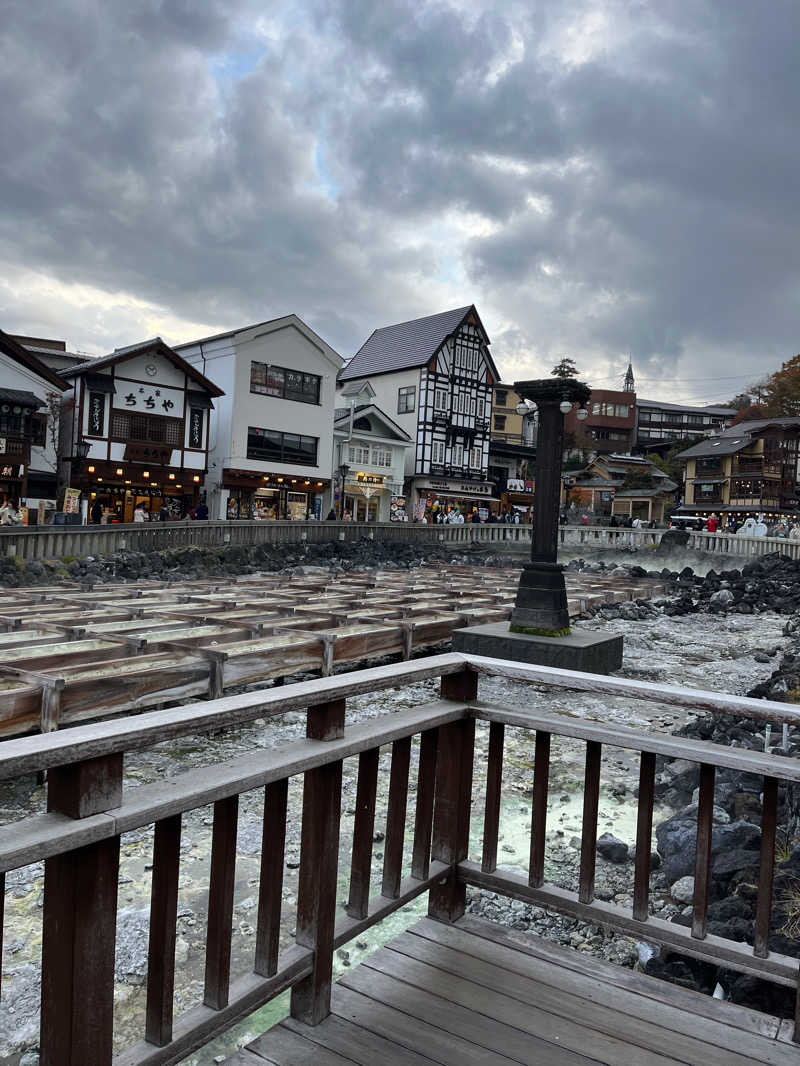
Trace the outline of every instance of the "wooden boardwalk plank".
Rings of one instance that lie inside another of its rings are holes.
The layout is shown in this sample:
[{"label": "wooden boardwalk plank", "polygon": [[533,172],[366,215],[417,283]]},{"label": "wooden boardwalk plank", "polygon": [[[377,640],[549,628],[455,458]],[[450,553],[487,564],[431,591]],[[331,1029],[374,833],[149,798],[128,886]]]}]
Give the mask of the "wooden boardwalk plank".
[{"label": "wooden boardwalk plank", "polygon": [[[384,949],[365,963],[369,968],[412,985],[435,1000],[440,996],[482,1018],[521,1030],[535,1038],[577,1053],[591,1048],[592,1057],[602,1062],[615,1063],[625,1062],[629,1066],[677,1066],[688,1059],[655,1052],[653,1046],[665,1046],[665,1032],[659,1029],[648,1049],[623,1037],[618,1039],[607,1032],[616,1019],[607,1008],[597,1010],[592,1017],[583,1000],[562,993],[549,997],[539,1006],[543,990],[539,984],[497,967],[480,963],[466,955],[437,945],[432,952],[425,949],[425,942],[417,939],[423,947],[416,949],[410,937],[402,939],[407,952]],[[419,955],[427,955],[431,962],[420,959]],[[605,1022],[606,1032],[600,1027]]]},{"label": "wooden boardwalk plank", "polygon": [[[453,938],[452,946],[448,946],[452,930],[446,929],[441,943],[408,933],[391,942],[391,950],[468,979],[478,985],[529,1004],[526,1015],[531,1021],[538,1010],[579,1020],[576,1034],[563,1031],[561,1043],[569,1047],[571,1039],[585,1040],[584,1027],[591,1030],[593,1052],[598,1055],[602,1047],[597,1037],[602,1033],[614,1038],[611,1045],[606,1038],[601,1044],[612,1049],[615,1044],[658,1053],[656,1059],[640,1050],[636,1062],[665,1061],[688,1061],[717,1062],[722,1052],[730,1066],[742,1066],[753,1061],[749,1054],[764,1051],[769,1055],[773,1049],[763,1037],[721,1032],[722,1026],[660,1004],[644,1001],[643,1006],[636,1003],[634,995],[553,964],[519,965],[517,958],[509,958],[509,949],[467,934]],[[542,1036],[544,1020],[535,1020],[535,1031]],[[785,1061],[785,1056],[777,1050],[774,1061]]]},{"label": "wooden boardwalk plank", "polygon": [[368,1066],[586,1066],[590,1063],[624,1066],[798,1066],[799,1048],[778,1039],[780,1020],[690,991],[577,953],[528,934],[522,934],[466,916],[451,924],[425,918],[350,972],[333,989],[331,1015],[314,1028],[289,1018],[246,1048],[255,1059],[229,1060],[229,1066],[256,1066],[260,1060],[279,1066],[303,1066],[307,1063]]},{"label": "wooden boardwalk plank", "polygon": [[[506,964],[524,973],[532,961],[541,967],[533,971],[538,975],[549,973],[554,980],[562,971],[573,971],[589,978],[598,985],[627,990],[635,997],[630,1000],[630,1009],[638,1009],[640,1003],[652,1002],[659,1013],[674,1008],[688,1015],[686,1026],[694,1026],[693,1015],[719,1023],[714,1040],[721,1044],[726,1038],[739,1050],[742,1031],[774,1039],[778,1031],[779,1019],[761,1012],[704,995],[565,948],[529,933],[521,933],[501,927],[493,923],[465,916],[451,930],[454,945],[463,933],[465,950],[475,952],[480,950],[478,941],[512,949]],[[415,934],[438,940],[443,927],[438,923],[423,919],[412,927]]]},{"label": "wooden boardwalk plank", "polygon": [[[437,1027],[450,1042],[459,1038],[469,1042],[482,1065],[494,1061],[494,1055],[501,1055],[525,1066],[577,1066],[591,1062],[603,1062],[592,1053],[588,1056],[575,1053],[532,1035],[515,1026],[493,1019],[456,1001],[455,982],[442,972],[439,977],[437,994],[433,994],[428,988],[422,989],[397,978],[381,973],[371,965],[362,964],[343,979],[339,984],[368,998],[375,1006],[384,1005],[406,1016],[407,1040],[417,1033],[421,1023]],[[369,961],[373,964],[385,949]],[[516,1003],[518,1016],[523,1014]],[[369,1025],[369,1017],[362,1024]]]}]

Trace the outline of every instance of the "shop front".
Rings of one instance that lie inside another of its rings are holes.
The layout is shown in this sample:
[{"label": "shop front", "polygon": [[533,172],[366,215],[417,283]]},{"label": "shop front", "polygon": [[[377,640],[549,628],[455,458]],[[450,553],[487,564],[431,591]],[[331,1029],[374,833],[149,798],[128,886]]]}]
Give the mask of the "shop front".
[{"label": "shop front", "polygon": [[425,516],[436,519],[439,513],[447,514],[456,510],[466,517],[470,515],[477,515],[478,521],[485,522],[488,518],[491,509],[497,510],[500,501],[495,494],[495,485],[491,482],[466,481],[454,479],[442,479],[426,478],[414,482],[414,488],[416,497],[415,518],[419,519]]},{"label": "shop front", "polygon": [[356,472],[349,475],[345,484],[344,511],[348,513],[354,522],[385,522],[393,519],[392,503],[402,491],[402,486],[388,479],[383,475]]},{"label": "shop front", "polygon": [[102,509],[101,523],[135,522],[134,512],[141,504],[150,519],[156,520],[164,506],[172,520],[184,518],[200,503],[204,474],[185,469],[159,466],[153,461],[146,466],[136,463],[93,462],[87,465],[75,480],[88,504],[89,514],[98,503]]},{"label": "shop front", "polygon": [[223,475],[221,488],[228,491],[226,514],[228,519],[301,521],[322,518],[322,495],[329,482],[274,474],[261,475],[250,472],[226,470]]}]

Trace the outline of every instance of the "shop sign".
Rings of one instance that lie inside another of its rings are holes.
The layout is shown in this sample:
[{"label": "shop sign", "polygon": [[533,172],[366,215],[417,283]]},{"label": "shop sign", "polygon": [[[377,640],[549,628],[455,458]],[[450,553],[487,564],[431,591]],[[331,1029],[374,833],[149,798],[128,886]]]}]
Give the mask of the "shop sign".
[{"label": "shop sign", "polygon": [[450,491],[460,491],[471,496],[482,495],[491,495],[492,490],[492,486],[482,483],[461,483],[444,480],[439,480],[431,479],[429,485],[431,489],[435,490]]},{"label": "shop sign", "polygon": [[11,466],[5,466],[0,469],[0,475],[4,478],[13,478],[22,477],[24,474],[24,466],[9,465]]},{"label": "shop sign", "polygon": [[171,448],[158,445],[133,443],[127,443],[125,450],[125,460],[134,462],[149,463],[169,464],[172,452]]},{"label": "shop sign", "polygon": [[360,472],[356,474],[356,482],[360,484],[366,484],[383,486],[384,478],[382,475],[365,474]]},{"label": "shop sign", "polygon": [[508,491],[517,492],[526,492],[525,482],[523,479],[509,478],[507,481],[507,487]]},{"label": "shop sign", "polygon": [[81,490],[73,488],[67,488],[65,491],[65,496],[63,508],[64,513],[69,514],[79,514]]},{"label": "shop sign", "polygon": [[105,412],[105,395],[100,393],[90,393],[89,406],[89,421],[88,423],[90,435],[99,436],[103,435]]},{"label": "shop sign", "polygon": [[117,391],[114,396],[114,408],[140,413],[183,418],[184,410],[184,394],[183,390],[157,385],[143,385],[116,377],[115,382]]}]

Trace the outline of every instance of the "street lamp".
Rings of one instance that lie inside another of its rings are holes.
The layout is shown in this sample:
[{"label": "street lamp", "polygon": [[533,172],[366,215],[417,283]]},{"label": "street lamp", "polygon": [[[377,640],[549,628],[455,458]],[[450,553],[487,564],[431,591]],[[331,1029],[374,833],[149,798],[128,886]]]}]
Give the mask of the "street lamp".
[{"label": "street lamp", "polygon": [[344,512],[345,488],[345,480],[350,468],[346,463],[342,463],[339,468],[339,472],[341,481],[339,514],[340,520],[343,520]]},{"label": "street lamp", "polygon": [[536,451],[536,468],[531,560],[524,566],[511,620],[511,631],[543,636],[557,636],[569,634],[570,629],[563,569],[557,562],[558,534],[558,521],[560,506],[564,415],[570,412],[575,403],[583,405],[590,397],[590,387],[573,378],[549,378],[530,381],[516,382],[513,387],[523,400],[535,404],[538,409],[538,427]]},{"label": "street lamp", "polygon": [[81,439],[75,444],[75,454],[72,460],[77,472],[83,464],[87,458],[91,449],[91,442]]}]

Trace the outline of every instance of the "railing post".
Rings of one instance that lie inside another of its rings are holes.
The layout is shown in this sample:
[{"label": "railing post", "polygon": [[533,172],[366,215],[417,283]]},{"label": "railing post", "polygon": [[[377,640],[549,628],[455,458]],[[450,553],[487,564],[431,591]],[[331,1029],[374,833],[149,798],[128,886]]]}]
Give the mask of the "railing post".
[{"label": "railing post", "polygon": [[[40,1057],[41,1066],[110,1066],[112,1060],[114,967],[120,839],[118,835],[45,860],[43,923]],[[48,809],[75,819],[85,818],[120,806],[122,793],[122,755],[112,755],[49,770]]]},{"label": "railing post", "polygon": [[[342,759],[307,772],[304,777],[300,864],[298,890],[296,944],[315,950],[312,973],[291,989],[291,1017],[314,1026],[329,1016],[332,976],[333,950],[337,886],[342,774]],[[309,739],[326,741],[340,738],[344,732],[345,700],[334,700],[308,710],[307,735]]]},{"label": "railing post", "polygon": [[[471,808],[475,721],[470,717],[440,728],[437,761],[432,852],[432,858],[453,866],[467,858]],[[463,915],[465,908],[466,886],[458,881],[454,868],[446,877],[430,888],[428,913],[430,917],[446,922],[453,922]],[[459,673],[442,677],[441,694],[443,698],[466,702],[477,698],[478,674],[464,669]]]}]

